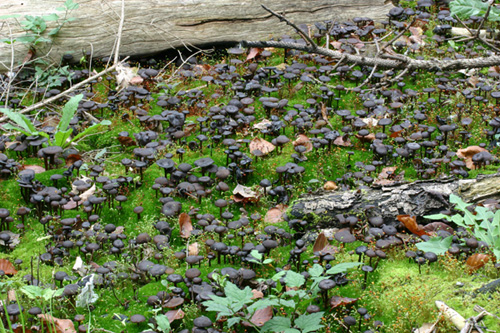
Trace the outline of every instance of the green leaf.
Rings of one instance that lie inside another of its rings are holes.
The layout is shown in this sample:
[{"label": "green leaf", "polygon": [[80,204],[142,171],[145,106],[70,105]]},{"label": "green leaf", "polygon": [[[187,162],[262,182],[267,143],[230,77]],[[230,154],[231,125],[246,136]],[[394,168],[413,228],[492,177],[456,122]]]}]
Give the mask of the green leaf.
[{"label": "green leaf", "polygon": [[58,131],[54,136],[54,140],[52,145],[59,146],[63,148],[67,147],[69,144],[67,141],[70,137],[73,131],[73,129],[69,128],[68,130],[64,131]]},{"label": "green leaf", "polygon": [[229,306],[232,311],[236,312],[240,310],[246,304],[254,302],[252,301],[253,294],[251,290],[248,286],[242,290],[232,283],[228,282],[224,289],[226,296],[231,302]]},{"label": "green leaf", "polygon": [[227,324],[228,322],[228,327],[232,327],[233,326],[241,321],[241,318],[239,317],[232,317],[228,319]]},{"label": "green leaf", "polygon": [[293,271],[289,270],[290,271],[287,271],[285,276],[284,279],[287,287],[298,287],[302,286],[305,282],[305,277],[302,275]]},{"label": "green leaf", "polygon": [[341,263],[336,265],[328,270],[327,271],[326,273],[330,275],[332,275],[345,272],[349,269],[350,269],[354,268],[363,264],[364,263],[356,262],[349,262],[347,263]]},{"label": "green leaf", "polygon": [[62,288],[54,290],[52,289],[46,288],[48,289],[43,289],[42,293],[42,297],[46,300],[44,301],[51,301],[49,300],[55,297],[60,297],[63,293],[64,289]]},{"label": "green leaf", "polygon": [[77,110],[79,102],[83,99],[83,94],[79,94],[71,98],[64,106],[62,110],[62,116],[57,128],[60,131],[66,131],[72,118],[73,118]]},{"label": "green leaf", "polygon": [[324,269],[321,265],[317,264],[314,264],[308,271],[311,277],[318,277],[322,275],[324,271]]},{"label": "green leaf", "polygon": [[449,236],[443,239],[440,237],[434,237],[425,242],[421,242],[416,244],[416,247],[420,250],[426,252],[433,252],[437,255],[441,255],[447,252],[452,242],[452,240],[453,236]]},{"label": "green leaf", "polygon": [[263,309],[269,306],[276,306],[280,305],[280,304],[277,299],[273,299],[265,298],[263,299],[261,299],[249,306],[247,309],[250,314],[252,314],[256,311],[262,309]]},{"label": "green leaf", "polygon": [[163,314],[159,314],[155,316],[155,319],[158,327],[162,332],[167,333],[165,332],[170,332],[171,327],[167,316]]},{"label": "green leaf", "polygon": [[82,132],[81,132],[72,139],[71,142],[77,141],[78,140],[86,135],[87,135],[95,128],[102,125],[106,125],[107,123],[107,121],[102,121],[101,123],[95,124],[87,128]]},{"label": "green leaf", "polygon": [[59,26],[51,30],[48,34],[49,36],[53,36],[58,34],[62,26]]},{"label": "green leaf", "polygon": [[319,312],[315,313],[309,314],[304,314],[298,317],[295,321],[295,326],[302,330],[302,333],[312,332],[317,331],[323,328],[323,325],[321,324],[322,316],[323,316],[324,312]]},{"label": "green leaf", "polygon": [[434,214],[432,215],[425,215],[424,218],[429,219],[435,220],[439,220],[444,219],[448,221],[450,220],[450,216],[442,214]]},{"label": "green leaf", "polygon": [[[473,16],[484,16],[488,8],[488,3],[480,0],[455,0],[450,2],[450,11],[452,15],[456,15],[463,19],[467,19]],[[488,19],[490,21],[500,21],[500,10],[493,6],[490,11]]]},{"label": "green leaf", "polygon": [[37,132],[36,128],[35,127],[29,119],[23,114],[16,112],[12,111],[11,109],[3,108],[4,109],[0,109],[0,111],[12,121],[15,123],[24,130],[23,134],[30,133],[26,135],[31,135],[31,133]]},{"label": "green leaf", "polygon": [[29,136],[32,134],[18,127],[7,123],[1,126],[6,130],[17,131],[22,133],[28,136]]},{"label": "green leaf", "polygon": [[53,13],[51,14],[42,16],[42,19],[47,22],[56,21],[60,18],[59,17],[57,14]]},{"label": "green leaf", "polygon": [[43,288],[36,286],[31,285],[28,285],[21,287],[21,292],[22,292],[31,299],[34,299],[43,297]]},{"label": "green leaf", "polygon": [[17,18],[21,16],[20,14],[11,14],[9,15],[4,15],[0,16],[0,20],[10,19],[11,18]]},{"label": "green leaf", "polygon": [[290,329],[291,329],[291,321],[289,318],[281,317],[273,317],[263,325],[261,331],[262,333],[269,332],[284,332]]},{"label": "green leaf", "polygon": [[202,304],[206,307],[206,311],[213,311],[218,313],[218,318],[222,317],[223,316],[229,316],[233,315],[233,311],[226,306],[215,301],[206,301]]},{"label": "green leaf", "polygon": [[294,309],[296,308],[296,302],[293,300],[289,300],[279,299],[279,304],[282,306]]}]

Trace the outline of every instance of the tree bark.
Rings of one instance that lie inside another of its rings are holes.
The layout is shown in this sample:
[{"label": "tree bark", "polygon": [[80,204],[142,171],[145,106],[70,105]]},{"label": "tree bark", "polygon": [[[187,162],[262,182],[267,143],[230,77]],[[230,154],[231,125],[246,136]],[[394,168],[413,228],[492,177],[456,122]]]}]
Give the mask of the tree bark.
[{"label": "tree bark", "polygon": [[385,186],[374,187],[366,189],[347,191],[323,192],[319,194],[305,196],[298,199],[293,205],[290,211],[289,219],[302,219],[310,221],[317,221],[319,217],[321,227],[339,227],[335,214],[357,214],[365,215],[365,208],[368,204],[374,206],[369,212],[369,216],[381,216],[386,224],[395,224],[397,215],[402,214],[415,215],[420,223],[433,222],[422,218],[423,216],[437,213],[442,210],[450,209],[449,196],[452,192],[459,196],[466,202],[477,203],[489,198],[500,199],[500,174],[480,175],[475,179],[456,180],[451,178],[444,180],[423,181]]},{"label": "tree bark", "polygon": [[[279,24],[272,15],[262,10],[260,4],[267,4],[296,22],[309,24],[327,20],[341,21],[358,16],[370,16],[375,20],[381,20],[393,6],[389,0],[305,0],[301,1],[275,0],[247,1],[225,0],[125,0],[125,18],[120,50],[121,56],[134,56],[159,52],[167,49],[185,46],[226,42],[238,42],[244,39],[261,39],[276,38],[291,31],[283,24]],[[81,6],[70,14],[77,19],[65,25],[51,43],[37,46],[37,56],[43,56],[50,50],[48,58],[58,62],[64,53],[73,53],[77,60],[86,52],[91,52],[94,57],[112,56],[120,19],[121,7],[121,0],[74,0]],[[0,39],[21,36],[25,34],[18,22],[23,20],[24,15],[40,16],[56,13],[61,16],[65,14],[55,10],[63,4],[64,0],[2,0],[0,6],[0,16],[16,14],[21,15],[17,22],[13,19],[0,20],[0,23],[10,22],[7,24],[0,24]],[[9,70],[11,59],[11,46],[6,43],[0,43],[0,71]],[[27,54],[28,48],[19,42],[14,42],[15,65],[19,65]],[[55,22],[48,22],[48,32],[54,27]]]}]

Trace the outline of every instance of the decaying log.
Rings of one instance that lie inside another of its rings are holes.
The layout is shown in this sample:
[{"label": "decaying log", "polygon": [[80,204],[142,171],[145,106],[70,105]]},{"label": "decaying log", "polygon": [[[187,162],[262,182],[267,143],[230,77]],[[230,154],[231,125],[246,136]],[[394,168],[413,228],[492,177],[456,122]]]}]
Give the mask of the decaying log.
[{"label": "decaying log", "polygon": [[[149,54],[177,47],[224,42],[238,42],[244,39],[267,39],[271,37],[278,37],[289,32],[288,27],[277,23],[275,18],[259,6],[266,3],[298,23],[310,24],[327,20],[341,21],[358,16],[369,16],[376,21],[382,19],[393,6],[389,0],[308,0],[298,1],[276,0],[243,1],[229,0],[215,0],[211,1],[197,0],[125,0],[125,19],[119,55],[126,56]],[[74,0],[81,6],[70,14],[77,19],[65,25],[54,39],[49,58],[59,61],[64,53],[73,53],[78,60],[86,52],[92,52],[94,57],[112,56],[120,20],[121,0]],[[63,4],[65,0],[2,0],[0,4],[0,16],[15,14],[40,16],[56,13],[56,8]],[[0,39],[11,37],[10,28],[14,38],[25,33],[13,19],[9,19],[9,25],[5,24],[5,20],[0,20]],[[0,71],[8,70],[11,60],[11,46],[5,43],[0,43]],[[27,55],[27,47],[15,41],[15,63],[19,64]],[[38,55],[44,55],[50,48],[39,45]],[[48,22],[48,31],[54,27],[54,22]]]},{"label": "decaying log", "polygon": [[423,215],[435,214],[442,210],[450,209],[449,196],[452,192],[459,196],[466,202],[475,203],[491,198],[500,200],[500,174],[480,175],[475,179],[468,179],[458,180],[450,178],[445,180],[419,181],[388,186],[374,187],[359,190],[324,192],[299,198],[293,205],[288,217],[317,222],[319,217],[321,227],[338,227],[335,215],[340,214],[365,214],[365,206],[373,205],[369,212],[369,216],[381,216],[386,224],[396,224],[396,216],[400,214],[416,215],[420,223],[425,224],[432,221],[423,219]]}]

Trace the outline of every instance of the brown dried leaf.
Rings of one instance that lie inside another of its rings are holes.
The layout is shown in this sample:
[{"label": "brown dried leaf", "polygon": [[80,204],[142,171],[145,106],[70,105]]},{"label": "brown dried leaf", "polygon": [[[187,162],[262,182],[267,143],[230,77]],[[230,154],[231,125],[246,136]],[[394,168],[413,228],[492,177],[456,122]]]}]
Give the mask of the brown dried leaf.
[{"label": "brown dried leaf", "polygon": [[318,235],[313,247],[313,252],[318,252],[322,250],[328,245],[328,241],[324,233],[325,232],[322,232]]},{"label": "brown dried leaf", "polygon": [[424,226],[423,229],[428,232],[436,232],[440,230],[442,230],[452,233],[454,232],[453,228],[446,224],[442,222],[433,222]]},{"label": "brown dried leaf", "polygon": [[289,206],[282,204],[278,204],[278,205],[270,209],[266,214],[264,218],[264,222],[274,224],[283,221],[283,215],[286,210]]},{"label": "brown dried leaf", "polygon": [[195,243],[190,244],[188,248],[189,256],[194,256],[198,255],[199,251],[199,245],[196,241]]},{"label": "brown dried leaf", "polygon": [[469,146],[469,147],[462,149],[458,149],[456,153],[457,157],[464,159],[466,164],[467,168],[472,169],[474,169],[474,164],[472,160],[472,157],[476,154],[483,151],[487,151],[486,149],[479,146]]},{"label": "brown dried leaf", "polygon": [[334,191],[338,189],[338,185],[334,182],[332,181],[328,181],[324,183],[323,189],[326,191]]},{"label": "brown dried leaf", "polygon": [[349,138],[348,138],[344,140],[343,136],[339,136],[334,140],[334,144],[338,146],[341,146],[348,147],[352,146],[352,144]]},{"label": "brown dried leaf", "polygon": [[423,235],[428,235],[430,234],[426,232],[421,225],[417,224],[415,216],[405,215],[398,215],[397,218],[400,222],[402,222],[405,227],[411,232],[419,237]]},{"label": "brown dried leaf", "polygon": [[2,270],[4,271],[6,275],[13,275],[17,274],[17,271],[11,262],[7,259],[0,259],[0,270]]},{"label": "brown dried leaf", "polygon": [[414,43],[416,43],[424,47],[425,43],[423,40],[423,29],[419,27],[410,27],[409,30],[411,32],[411,36],[409,38],[410,41]]},{"label": "brown dried leaf", "polygon": [[43,167],[36,165],[24,165],[22,168],[26,170],[27,169],[33,170],[36,173],[34,174],[39,174],[44,172],[46,171]]},{"label": "brown dried leaf", "polygon": [[125,147],[136,146],[138,146],[137,145],[136,141],[132,138],[127,136],[118,136],[118,138],[117,138],[121,145]]},{"label": "brown dried leaf", "polygon": [[252,289],[252,291],[253,295],[251,299],[258,299],[263,298],[264,295],[263,292],[260,291],[255,289]]},{"label": "brown dried leaf", "polygon": [[256,136],[249,144],[249,148],[251,152],[255,150],[259,150],[264,154],[262,155],[266,155],[273,151],[276,147],[271,143],[261,138],[257,137]]},{"label": "brown dried leaf", "polygon": [[466,265],[469,269],[469,273],[471,273],[479,269],[485,265],[490,259],[490,256],[485,254],[479,253],[478,253],[471,255],[466,261]]},{"label": "brown dried leaf", "polygon": [[232,199],[236,202],[241,202],[245,203],[250,202],[258,202],[260,197],[258,192],[254,191],[249,187],[248,187],[238,184],[233,191],[233,194]]},{"label": "brown dried leaf", "polygon": [[65,161],[67,167],[75,163],[76,161],[81,160],[82,160],[82,156],[78,154],[72,154],[68,155]]},{"label": "brown dried leaf", "polygon": [[256,311],[255,312],[250,320],[254,325],[260,327],[262,326],[273,317],[273,310],[271,306],[269,306],[263,309],[260,309]]},{"label": "brown dried leaf", "polygon": [[253,59],[261,54],[264,49],[260,48],[250,48],[249,52],[248,53],[248,57],[247,55],[246,61]]},{"label": "brown dried leaf", "polygon": [[52,329],[55,328],[56,332],[50,331],[53,333],[74,333],[78,332],[75,329],[73,322],[69,319],[60,319],[53,316],[49,314],[40,314],[39,313],[38,318],[42,320],[46,323],[45,326],[50,326]]},{"label": "brown dried leaf", "polygon": [[189,238],[193,229],[190,216],[186,213],[181,213],[179,217],[180,235],[183,238]]},{"label": "brown dried leaf", "polygon": [[298,137],[293,143],[294,146],[302,145],[303,146],[306,148],[305,153],[309,152],[313,150],[313,146],[311,141],[307,136],[303,134],[299,134]]},{"label": "brown dried leaf", "polygon": [[165,313],[165,315],[168,319],[171,324],[174,320],[175,320],[184,318],[185,312],[180,309],[176,310],[171,310]]},{"label": "brown dried leaf", "polygon": [[347,306],[352,305],[359,299],[357,298],[351,298],[339,296],[334,296],[330,298],[330,302],[329,302],[332,309],[342,306]]}]

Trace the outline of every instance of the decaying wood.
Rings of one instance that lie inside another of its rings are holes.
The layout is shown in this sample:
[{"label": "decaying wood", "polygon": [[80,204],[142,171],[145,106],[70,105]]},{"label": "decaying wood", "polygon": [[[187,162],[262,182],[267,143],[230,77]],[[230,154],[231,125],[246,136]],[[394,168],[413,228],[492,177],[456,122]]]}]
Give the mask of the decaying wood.
[{"label": "decaying wood", "polygon": [[[341,21],[358,16],[369,16],[376,20],[382,19],[393,6],[391,2],[386,0],[309,0],[305,1],[269,0],[250,1],[220,0],[207,1],[201,0],[126,0],[124,9],[125,19],[120,48],[120,56],[130,56],[153,53],[176,47],[224,42],[238,42],[244,39],[267,39],[274,36],[275,38],[290,32],[285,25],[277,24],[274,17],[261,9],[260,4],[269,5],[279,12],[283,12],[298,24],[308,24],[328,20]],[[64,53],[73,53],[76,59],[81,58],[84,53],[92,50],[95,57],[112,56],[121,16],[121,0],[74,0],[81,6],[70,14],[77,20],[66,24],[55,38],[49,56],[58,62]],[[63,4],[64,0],[2,0],[0,4],[0,16],[15,14],[41,16],[56,12],[56,8]],[[7,71],[11,61],[11,46],[5,43],[0,43],[0,71]],[[15,57],[16,64],[21,62],[27,54],[27,47],[19,43],[14,43]],[[0,20],[0,39],[9,38],[11,34],[7,25]],[[16,37],[25,34],[19,25],[11,19],[12,36]],[[43,55],[48,49],[38,46],[38,55]],[[54,22],[49,22],[48,30],[54,27]]]},{"label": "decaying wood", "polygon": [[[500,56],[496,55],[492,55],[488,57],[481,57],[469,59],[456,59],[448,60],[438,59],[418,60],[402,54],[393,55],[387,54],[378,54],[375,56],[367,56],[360,54],[352,54],[328,49],[311,42],[306,37],[306,44],[278,41],[251,41],[245,40],[241,42],[244,47],[257,47],[264,48],[268,47],[297,50],[325,56],[333,59],[340,60],[345,63],[382,68],[409,70],[439,70],[441,71],[488,67],[500,65]],[[285,22],[296,30],[297,33],[301,34],[293,23],[292,19],[272,11],[263,5],[262,7],[267,11],[280,20]],[[486,43],[488,43],[479,37],[481,29],[479,29],[475,36],[470,39],[478,39]],[[489,9],[485,16],[485,21],[489,13]],[[492,46],[495,51],[497,47]],[[397,37],[392,40],[397,40]]]},{"label": "decaying wood", "polygon": [[449,195],[453,193],[459,196],[466,202],[477,203],[489,198],[500,199],[500,174],[493,175],[480,175],[475,179],[453,180],[455,179],[422,181],[356,190],[344,191],[323,192],[319,194],[309,195],[299,198],[293,205],[288,218],[295,218],[313,221],[320,217],[322,227],[338,227],[335,215],[340,214],[350,214],[355,213],[364,215],[366,205],[373,205],[369,212],[370,216],[381,216],[388,225],[396,223],[396,216],[402,214],[416,215],[420,223],[433,222],[422,218],[424,215],[435,214],[442,210],[449,209]]}]

